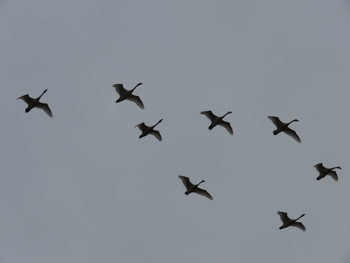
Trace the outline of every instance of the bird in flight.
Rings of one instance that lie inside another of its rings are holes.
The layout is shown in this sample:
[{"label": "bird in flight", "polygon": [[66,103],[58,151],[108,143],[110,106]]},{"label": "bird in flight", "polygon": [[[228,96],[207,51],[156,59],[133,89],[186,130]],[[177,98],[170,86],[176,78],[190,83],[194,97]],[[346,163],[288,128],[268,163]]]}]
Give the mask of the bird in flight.
[{"label": "bird in flight", "polygon": [[279,227],[279,229],[283,229],[289,227],[289,226],[296,227],[304,231],[307,229],[305,227],[301,222],[297,222],[297,220],[298,220],[304,216],[306,215],[304,214],[303,214],[296,219],[292,219],[288,217],[287,213],[285,212],[278,211],[277,214],[279,215],[282,222],[283,223],[282,226]]},{"label": "bird in flight", "polygon": [[273,134],[276,135],[282,132],[283,132],[290,136],[294,139],[300,143],[301,141],[301,140],[297,133],[292,129],[288,127],[291,123],[295,122],[299,122],[299,120],[295,119],[287,123],[282,122],[278,117],[272,116],[268,116],[268,117],[273,123],[276,127],[276,130],[273,131]]},{"label": "bird in flight", "polygon": [[335,181],[338,181],[338,176],[335,170],[336,169],[341,169],[340,165],[335,167],[329,168],[324,167],[322,163],[319,163],[313,166],[317,169],[318,173],[319,171],[319,176],[315,179],[319,180],[323,178],[327,175],[331,176]]},{"label": "bird in flight", "polygon": [[147,136],[149,134],[153,135],[154,136],[160,141],[162,141],[162,137],[159,131],[154,129],[158,124],[162,122],[163,119],[160,119],[156,124],[152,126],[148,126],[143,122],[135,126],[136,127],[138,127],[141,131],[141,135],[138,137],[141,138]]},{"label": "bird in flight", "polygon": [[223,127],[232,135],[234,134],[233,130],[229,122],[224,121],[223,118],[227,115],[232,113],[231,111],[227,112],[227,113],[220,117],[215,115],[212,111],[203,111],[199,114],[205,115],[211,122],[210,127],[209,125],[208,129],[211,130],[216,126],[218,125]]},{"label": "bird in flight", "polygon": [[44,110],[45,113],[48,114],[49,117],[53,117],[52,112],[50,108],[47,103],[43,103],[39,101],[42,96],[47,92],[47,89],[45,89],[40,96],[36,98],[32,98],[27,94],[22,96],[16,99],[21,99],[28,105],[25,111],[27,113],[32,109],[36,107],[37,108]]},{"label": "bird in flight", "polygon": [[185,194],[188,195],[191,193],[196,193],[200,195],[204,196],[210,199],[211,200],[213,200],[213,198],[206,190],[199,188],[199,185],[204,182],[206,182],[203,180],[201,181],[197,184],[192,184],[189,179],[189,178],[185,176],[180,175],[178,176],[186,188],[186,190]]},{"label": "bird in flight", "polygon": [[139,96],[134,95],[132,94],[135,89],[139,86],[143,84],[144,83],[138,83],[134,88],[130,90],[126,90],[123,86],[123,84],[114,84],[113,86],[118,94],[119,94],[119,97],[116,101],[116,103],[126,100],[127,100],[131,101],[135,103],[142,109],[144,109],[144,105]]}]

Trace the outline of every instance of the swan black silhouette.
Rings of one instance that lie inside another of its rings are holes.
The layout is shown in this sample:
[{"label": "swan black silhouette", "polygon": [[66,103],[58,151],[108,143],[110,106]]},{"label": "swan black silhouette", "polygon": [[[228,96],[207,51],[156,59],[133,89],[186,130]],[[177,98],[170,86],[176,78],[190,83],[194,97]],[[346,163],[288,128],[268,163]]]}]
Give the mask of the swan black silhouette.
[{"label": "swan black silhouette", "polygon": [[272,116],[268,116],[268,117],[273,123],[276,127],[276,130],[273,131],[273,134],[276,135],[282,132],[283,132],[290,136],[300,143],[301,141],[300,137],[299,137],[295,131],[288,127],[291,123],[295,122],[299,122],[299,120],[297,119],[295,119],[287,123],[282,122],[278,117]]},{"label": "swan black silhouette", "polygon": [[305,226],[300,222],[297,222],[297,220],[298,220],[304,216],[306,215],[304,214],[303,214],[296,219],[292,219],[288,217],[287,213],[285,212],[278,211],[277,213],[280,217],[280,220],[281,218],[283,224],[279,228],[279,229],[283,229],[289,227],[289,226],[296,227],[304,231],[306,230]]},{"label": "swan black silhouette", "polygon": [[201,183],[206,182],[203,180],[201,181],[197,184],[192,184],[189,179],[190,178],[181,175],[177,176],[179,177],[186,188],[186,190],[185,194],[188,195],[191,193],[196,193],[200,195],[204,196],[210,199],[211,200],[213,200],[213,197],[205,190],[198,187]]},{"label": "swan black silhouette", "polygon": [[160,119],[156,124],[152,126],[148,126],[143,122],[135,126],[136,127],[138,127],[141,131],[142,132],[140,136],[138,137],[141,138],[147,136],[149,134],[153,135],[154,136],[160,141],[162,141],[162,139],[161,135],[159,131],[153,129],[158,125],[158,124],[162,122],[163,119]]},{"label": "swan black silhouette", "polygon": [[39,101],[42,96],[47,92],[47,89],[45,89],[40,96],[36,98],[32,98],[27,94],[22,96],[16,99],[22,99],[28,105],[25,111],[27,113],[32,109],[36,107],[37,108],[44,110],[44,112],[48,114],[49,117],[53,117],[52,112],[50,108],[47,103],[43,103]]},{"label": "swan black silhouette", "polygon": [[201,114],[206,116],[211,122],[210,127],[209,125],[208,129],[211,130],[216,126],[218,125],[223,127],[232,135],[234,134],[233,130],[229,122],[224,121],[223,118],[227,115],[232,113],[231,111],[227,112],[227,113],[220,117],[215,115],[212,111],[202,111]]},{"label": "swan black silhouette", "polygon": [[335,181],[338,181],[338,176],[335,170],[336,169],[341,169],[340,165],[335,167],[329,168],[324,167],[322,163],[319,163],[313,166],[317,169],[318,173],[319,171],[319,176],[315,179],[319,180],[323,178],[327,175],[331,176]]},{"label": "swan black silhouette", "polygon": [[120,102],[124,100],[128,100],[133,102],[137,104],[141,109],[144,109],[144,105],[139,96],[134,95],[132,94],[135,89],[139,86],[143,84],[144,83],[138,83],[134,88],[130,90],[126,90],[123,86],[123,84],[114,84],[113,86],[118,94],[119,94],[119,97],[116,101],[116,103]]}]

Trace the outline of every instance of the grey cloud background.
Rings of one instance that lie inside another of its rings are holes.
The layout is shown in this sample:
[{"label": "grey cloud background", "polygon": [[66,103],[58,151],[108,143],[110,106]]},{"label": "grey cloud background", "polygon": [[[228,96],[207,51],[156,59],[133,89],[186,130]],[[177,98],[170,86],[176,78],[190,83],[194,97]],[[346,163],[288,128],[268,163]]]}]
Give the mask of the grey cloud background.
[{"label": "grey cloud background", "polygon": [[[160,1],[68,1],[0,1],[0,30],[2,35],[0,69],[2,88],[0,115],[2,122],[1,150],[2,172],[0,187],[0,262],[219,262],[310,262],[350,262],[350,216],[348,163],[349,149],[348,133],[349,89],[349,36],[350,8],[348,1],[276,1],[178,1],[171,3]],[[145,83],[134,92],[144,100],[145,111],[128,102],[115,104],[116,96],[112,83],[123,83],[127,89],[139,82]],[[267,115],[278,115],[284,122],[297,117],[300,121],[292,126],[301,135],[301,145],[285,135],[272,136],[273,127]],[[25,115],[25,104],[14,99],[27,93],[34,97],[39,95],[45,88],[49,88],[42,100],[49,103],[55,117],[51,119],[37,109]],[[198,113],[203,110],[210,110],[219,115],[229,110],[235,112],[226,118],[234,127],[235,135],[231,136],[221,127],[208,132],[209,121]],[[212,202],[199,196],[185,196],[178,174],[189,176],[193,182],[205,179],[203,186],[215,197]],[[292,218],[306,212],[303,222],[308,230],[304,233],[296,229],[277,230],[281,222],[276,214],[277,210],[287,211]],[[165,119],[159,126],[164,140],[160,143],[153,138],[138,139],[139,131],[133,126],[143,121],[150,125],[161,118]],[[329,177],[317,183],[313,165],[321,161],[327,166],[340,165],[339,182],[335,183]]]}]

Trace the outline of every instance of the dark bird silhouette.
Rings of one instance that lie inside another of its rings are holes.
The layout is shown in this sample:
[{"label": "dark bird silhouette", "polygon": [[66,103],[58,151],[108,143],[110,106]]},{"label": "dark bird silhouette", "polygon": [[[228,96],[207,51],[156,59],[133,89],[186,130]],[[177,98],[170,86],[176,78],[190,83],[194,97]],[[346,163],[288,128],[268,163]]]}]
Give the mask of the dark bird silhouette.
[{"label": "dark bird silhouette", "polygon": [[282,132],[283,132],[290,136],[300,143],[301,141],[300,137],[299,137],[295,131],[288,127],[291,123],[295,122],[299,122],[299,120],[295,119],[287,123],[283,123],[278,117],[272,116],[268,116],[268,117],[273,123],[276,127],[276,130],[273,131],[273,134],[276,135]]},{"label": "dark bird silhouette", "polygon": [[296,227],[304,231],[306,230],[305,226],[300,222],[297,222],[297,220],[298,220],[304,216],[306,215],[304,214],[303,214],[299,217],[296,219],[290,219],[287,214],[288,213],[284,212],[279,211],[276,213],[280,216],[280,220],[281,218],[283,224],[279,228],[279,229],[283,229],[289,227],[289,226]]},{"label": "dark bird silhouette", "polygon": [[137,104],[141,109],[144,109],[144,105],[139,96],[134,95],[132,94],[135,89],[139,86],[143,84],[144,83],[138,83],[134,88],[130,90],[126,90],[123,86],[123,84],[114,84],[113,86],[118,94],[119,94],[119,97],[116,101],[116,103],[120,102],[124,100],[128,100],[133,102]]},{"label": "dark bird silhouette", "polygon": [[158,125],[158,124],[162,122],[163,119],[160,119],[156,124],[152,126],[148,126],[143,122],[135,126],[136,127],[138,127],[141,131],[141,135],[138,137],[141,138],[147,136],[149,134],[153,135],[154,136],[160,141],[162,141],[162,139],[161,135],[159,131],[153,129]]},{"label": "dark bird silhouette", "polygon": [[315,179],[319,180],[323,178],[327,175],[331,176],[335,181],[338,181],[338,176],[335,170],[336,169],[341,169],[340,165],[335,167],[329,168],[324,167],[322,163],[319,163],[313,166],[317,169],[318,173],[319,171],[319,176]]},{"label": "dark bird silhouette", "polygon": [[186,188],[187,189],[185,193],[187,195],[189,195],[191,193],[196,193],[200,195],[204,196],[210,199],[211,200],[213,200],[213,197],[205,190],[198,187],[201,183],[206,182],[203,180],[201,181],[197,184],[192,184],[189,179],[190,178],[181,175],[177,176],[179,177]]},{"label": "dark bird silhouette", "polygon": [[40,96],[36,98],[32,98],[27,94],[22,96],[16,99],[22,99],[28,105],[25,111],[27,113],[32,109],[36,107],[37,108],[44,110],[44,112],[48,114],[50,116],[48,117],[53,117],[51,110],[48,105],[47,103],[43,103],[39,101],[42,96],[47,92],[47,89],[45,89]]},{"label": "dark bird silhouette", "polygon": [[233,130],[229,122],[224,121],[223,118],[227,115],[232,113],[231,111],[227,112],[227,113],[220,117],[219,117],[212,113],[212,111],[202,111],[201,114],[206,116],[211,122],[210,127],[209,125],[208,129],[211,130],[216,126],[218,125],[223,127],[232,135],[234,134]]}]

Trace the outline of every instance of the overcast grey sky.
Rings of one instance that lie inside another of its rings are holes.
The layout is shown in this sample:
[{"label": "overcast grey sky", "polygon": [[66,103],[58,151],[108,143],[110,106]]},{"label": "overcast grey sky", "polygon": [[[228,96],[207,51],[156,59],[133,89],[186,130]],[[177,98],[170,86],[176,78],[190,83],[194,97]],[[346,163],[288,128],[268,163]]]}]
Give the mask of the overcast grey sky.
[{"label": "overcast grey sky", "polygon": [[[0,263],[125,262],[179,263],[214,262],[285,262],[350,263],[350,179],[347,165],[349,156],[350,36],[350,2],[345,0],[274,0],[198,1],[38,0],[2,0],[0,4],[1,139],[0,228]],[[117,95],[112,87],[113,83],[124,83],[126,88],[131,88],[139,82],[145,83],[134,91],[145,103],[144,111],[131,102],[115,103]],[[283,122],[298,118],[300,122],[291,124],[301,137],[301,145],[285,134],[272,136],[273,125],[267,118],[268,114],[279,116]],[[41,98],[51,106],[54,117],[50,118],[42,111],[35,109],[26,115],[24,102],[14,100],[26,93],[36,98],[46,87],[49,91]],[[233,110],[224,120],[230,121],[235,131],[232,137],[221,126],[208,131],[209,120],[198,113],[211,109],[217,116]],[[213,201],[194,194],[187,196],[178,174],[188,176],[193,182],[206,181],[202,186],[214,196]],[[281,223],[276,210],[287,211],[292,218],[307,213],[302,220],[307,229],[305,233],[297,229],[278,230]],[[143,121],[151,125],[161,118],[165,119],[158,127],[163,137],[162,143],[149,136],[138,140],[140,131],[133,126]],[[312,166],[321,161],[327,166],[342,166],[337,183],[328,177],[316,182],[317,172]]]}]

